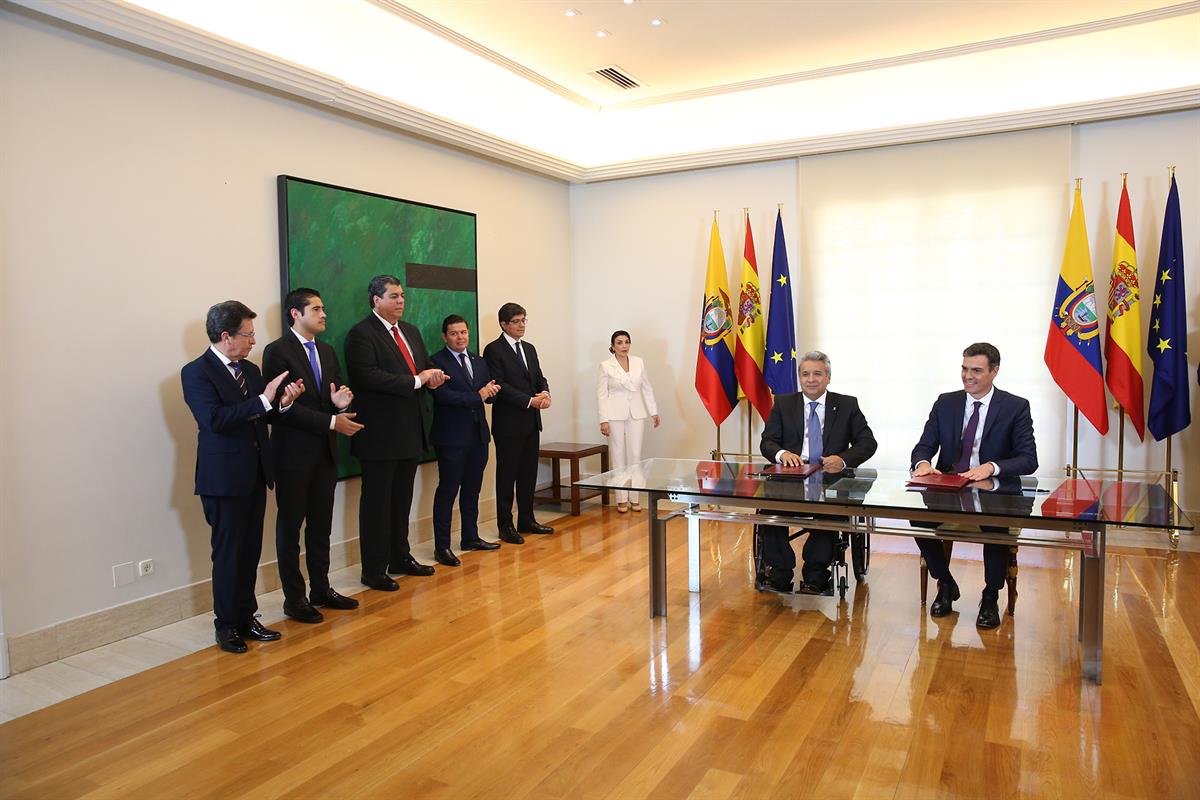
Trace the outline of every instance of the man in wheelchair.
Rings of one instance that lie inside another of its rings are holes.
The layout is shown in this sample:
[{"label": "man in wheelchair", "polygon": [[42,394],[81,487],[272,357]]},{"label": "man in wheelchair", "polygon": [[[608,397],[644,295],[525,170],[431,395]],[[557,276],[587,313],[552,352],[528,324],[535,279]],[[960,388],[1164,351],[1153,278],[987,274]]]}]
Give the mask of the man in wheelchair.
[{"label": "man in wheelchair", "polygon": [[[760,447],[763,456],[773,463],[789,466],[820,464],[822,469],[805,480],[804,491],[820,491],[825,476],[862,465],[876,452],[877,443],[855,397],[826,391],[831,378],[831,365],[827,354],[816,350],[804,353],[798,368],[801,393],[777,395],[762,435]],[[762,525],[757,527],[760,540],[760,558],[757,565],[756,590],[791,593],[796,561],[785,526]],[[814,594],[830,594],[833,588],[831,570],[837,533],[828,530],[810,529],[803,550],[802,581],[797,591]]]}]

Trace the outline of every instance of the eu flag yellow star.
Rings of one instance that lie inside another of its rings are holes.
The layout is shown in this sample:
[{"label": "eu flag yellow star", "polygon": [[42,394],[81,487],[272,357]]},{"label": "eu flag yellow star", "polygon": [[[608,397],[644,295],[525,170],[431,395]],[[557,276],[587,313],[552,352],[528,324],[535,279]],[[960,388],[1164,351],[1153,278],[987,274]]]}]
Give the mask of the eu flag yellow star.
[{"label": "eu flag yellow star", "polygon": [[1170,344],[1169,345],[1170,339],[1164,339],[1166,340],[1160,338],[1159,343],[1157,346],[1161,353],[1168,349],[1171,349]]},{"label": "eu flag yellow star", "polygon": [[797,351],[793,348],[791,351],[791,360],[795,360],[797,356]]},{"label": "eu flag yellow star", "polygon": [[1156,307],[1160,306],[1162,301],[1161,295],[1156,294],[1154,298],[1153,305]]},{"label": "eu flag yellow star", "polygon": [[1160,280],[1164,282],[1171,280],[1170,271],[1169,269],[1163,271]]},{"label": "eu flag yellow star", "polygon": [[776,352],[772,354],[771,359],[773,363],[780,363],[782,360],[782,353]]}]

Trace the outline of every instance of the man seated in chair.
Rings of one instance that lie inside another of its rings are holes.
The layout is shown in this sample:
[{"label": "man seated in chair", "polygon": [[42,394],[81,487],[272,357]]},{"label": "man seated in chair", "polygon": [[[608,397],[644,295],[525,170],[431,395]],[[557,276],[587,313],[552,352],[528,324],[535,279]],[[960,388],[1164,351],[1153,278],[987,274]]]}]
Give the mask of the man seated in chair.
[{"label": "man seated in chair", "polygon": [[[975,482],[989,482],[977,486],[986,489],[994,478],[1015,478],[1035,472],[1038,465],[1030,405],[1028,400],[993,387],[1000,363],[999,350],[989,343],[975,343],[964,349],[961,371],[963,390],[941,394],[935,402],[921,436],[911,455],[911,469],[914,477],[935,473],[958,473]],[[997,628],[1000,624],[998,595],[1005,582],[1011,547],[1000,544],[985,544],[983,548],[985,579],[976,625],[981,628]],[[960,597],[959,588],[951,573],[942,540],[918,538],[917,543],[930,573],[938,582],[938,594],[930,609],[931,617],[943,617],[952,613],[952,603]]]},{"label": "man seated in chair", "polygon": [[[855,397],[826,391],[831,379],[831,364],[827,354],[815,350],[804,354],[797,369],[802,392],[775,396],[772,410],[763,432],[760,447],[762,454],[771,462],[787,466],[797,466],[805,463],[820,464],[824,473],[829,474],[860,466],[876,452],[877,443]],[[755,587],[761,591],[791,592],[796,561],[785,526],[763,525],[759,527],[760,556]],[[830,530],[810,529],[803,550],[802,582],[797,590],[812,594],[829,594],[832,589],[831,566],[837,534]],[[807,480],[821,482],[821,473],[816,473]]]}]

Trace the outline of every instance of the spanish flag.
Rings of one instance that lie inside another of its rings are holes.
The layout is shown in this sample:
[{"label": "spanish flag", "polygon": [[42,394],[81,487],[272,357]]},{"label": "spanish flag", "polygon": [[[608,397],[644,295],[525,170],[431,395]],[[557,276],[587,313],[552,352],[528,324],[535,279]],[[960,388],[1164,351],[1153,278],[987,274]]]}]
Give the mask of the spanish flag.
[{"label": "spanish flag", "polygon": [[1139,440],[1144,440],[1145,423],[1144,408],[1143,353],[1140,316],[1140,294],[1131,209],[1127,189],[1123,180],[1114,241],[1113,264],[1109,286],[1105,349],[1105,377],[1108,388],[1129,418],[1137,433]]},{"label": "spanish flag", "polygon": [[738,388],[738,398],[747,397],[765,422],[770,413],[773,400],[763,375],[763,361],[765,349],[765,333],[763,317],[763,305],[750,222],[747,215],[745,222],[745,240],[740,291],[737,313],[737,338],[734,365]]},{"label": "spanish flag", "polygon": [[1107,434],[1108,424],[1101,360],[1098,318],[1095,299],[1093,276],[1082,204],[1081,190],[1077,181],[1064,254],[1051,315],[1044,359],[1054,380],[1074,404],[1102,435]]},{"label": "spanish flag", "polygon": [[733,319],[729,297],[726,267],[716,219],[714,219],[711,231],[705,287],[702,308],[695,385],[699,395],[715,424],[719,425],[729,416],[737,402],[737,386],[734,369],[733,338]]}]

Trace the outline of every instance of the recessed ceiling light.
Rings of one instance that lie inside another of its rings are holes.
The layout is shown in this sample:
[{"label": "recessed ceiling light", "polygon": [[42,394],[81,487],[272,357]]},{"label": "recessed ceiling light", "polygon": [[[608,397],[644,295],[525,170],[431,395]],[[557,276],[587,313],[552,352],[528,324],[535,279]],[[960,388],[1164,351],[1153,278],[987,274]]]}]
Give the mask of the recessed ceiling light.
[{"label": "recessed ceiling light", "polygon": [[623,0],[624,4],[628,5],[632,5],[636,0]]},{"label": "recessed ceiling light", "polygon": [[567,17],[577,17],[582,15],[581,12],[575,9],[569,9],[563,13]]},{"label": "recessed ceiling light", "polygon": [[608,30],[601,29],[596,31],[595,35],[599,38],[606,38],[612,35]]},{"label": "recessed ceiling light", "polygon": [[655,18],[650,21],[651,26],[659,27],[665,24],[667,20],[660,18]]}]

